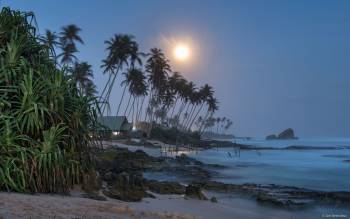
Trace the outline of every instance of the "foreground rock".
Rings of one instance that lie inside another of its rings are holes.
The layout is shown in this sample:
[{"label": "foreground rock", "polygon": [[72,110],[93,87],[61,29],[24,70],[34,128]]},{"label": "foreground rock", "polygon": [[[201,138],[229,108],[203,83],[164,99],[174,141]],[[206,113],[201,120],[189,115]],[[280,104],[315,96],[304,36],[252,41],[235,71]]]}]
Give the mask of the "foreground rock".
[{"label": "foreground rock", "polygon": [[109,197],[125,201],[141,201],[144,196],[145,198],[147,194],[144,180],[141,175],[135,174],[130,174],[126,172],[117,175],[115,180],[114,181],[114,182],[109,184],[106,190],[104,190],[104,194]]},{"label": "foreground rock", "polygon": [[257,201],[263,203],[267,203],[287,208],[303,207],[309,205],[309,204],[320,203],[332,204],[336,203],[350,205],[350,192],[328,192],[318,191],[301,188],[287,186],[283,186],[272,184],[263,185],[257,184],[228,184],[217,182],[211,181],[206,182],[194,182],[194,184],[204,189],[209,190],[220,192],[231,193],[246,195],[256,198]]},{"label": "foreground rock", "polygon": [[160,182],[153,180],[147,180],[143,178],[143,171],[156,172],[162,172],[169,173],[183,177],[189,180],[205,180],[210,179],[215,172],[213,169],[224,167],[217,165],[208,165],[187,156],[183,155],[173,158],[168,157],[164,158],[152,157],[140,150],[133,152],[123,148],[116,148],[97,152],[96,165],[101,179],[107,184],[102,188],[104,194],[109,197],[125,201],[140,201],[145,197],[150,197],[148,190],[159,194],[185,194],[185,186],[182,185],[176,182]]},{"label": "foreground rock", "polygon": [[155,193],[162,194],[185,194],[185,186],[177,182],[169,182],[165,181],[161,182],[154,180],[148,180],[147,182],[147,186],[149,190]]},{"label": "foreground rock", "polygon": [[186,189],[185,194],[187,198],[189,198],[201,200],[208,200],[208,198],[202,193],[201,189],[202,188],[198,185],[191,184],[186,187]]},{"label": "foreground rock", "polygon": [[297,139],[294,134],[294,130],[290,128],[287,129],[281,132],[278,136],[274,134],[270,135],[269,134],[266,138],[266,140],[282,140]]}]

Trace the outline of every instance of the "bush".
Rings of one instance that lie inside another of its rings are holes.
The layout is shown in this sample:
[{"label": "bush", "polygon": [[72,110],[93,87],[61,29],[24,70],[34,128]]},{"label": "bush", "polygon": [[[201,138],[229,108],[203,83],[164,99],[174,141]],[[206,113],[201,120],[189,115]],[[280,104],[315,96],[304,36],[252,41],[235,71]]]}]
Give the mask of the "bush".
[{"label": "bush", "polygon": [[96,123],[96,101],[94,97],[83,96],[79,91],[74,83],[64,70],[57,67],[54,60],[49,54],[49,48],[40,43],[35,28],[31,22],[35,19],[31,13],[25,13],[4,8],[0,13],[0,157],[0,189],[21,192],[65,192],[73,185],[80,182],[82,176],[91,166],[89,149],[94,143],[90,137],[91,131]]},{"label": "bush", "polygon": [[179,130],[175,128],[164,128],[158,125],[152,129],[151,134],[151,138],[156,139],[157,139],[166,143],[173,144],[197,144],[200,140],[200,134],[197,132],[184,132]]}]

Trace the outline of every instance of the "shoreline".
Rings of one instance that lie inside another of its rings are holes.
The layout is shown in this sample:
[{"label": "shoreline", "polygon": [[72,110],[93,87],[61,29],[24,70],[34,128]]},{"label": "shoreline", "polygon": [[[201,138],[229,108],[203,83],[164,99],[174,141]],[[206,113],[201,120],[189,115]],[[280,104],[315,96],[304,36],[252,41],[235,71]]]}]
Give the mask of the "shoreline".
[{"label": "shoreline", "polygon": [[[48,194],[39,194],[33,195],[14,193],[1,193],[0,194],[0,218],[22,219],[27,218],[33,218],[42,219],[53,218],[57,219],[74,218],[94,219],[96,218],[113,219],[117,218],[124,219],[136,219],[140,218],[151,219],[209,219],[213,218],[228,219],[234,218],[257,219],[264,219],[297,218],[320,218],[323,213],[332,213],[329,208],[317,208],[295,211],[260,205],[251,200],[236,198],[231,201],[228,200],[217,203],[212,203],[208,201],[202,201],[190,199],[188,201],[179,195],[157,195],[156,198],[146,198],[141,202],[125,202],[113,199],[109,199],[106,201],[98,201],[85,198]],[[346,213],[338,213],[348,216]]]},{"label": "shoreline", "polygon": [[[209,169],[214,168],[226,168],[223,166],[203,163],[187,156],[169,157],[153,157],[149,155],[145,156],[147,150],[153,151],[158,150],[162,146],[154,146],[148,147],[126,144],[122,142],[115,141],[111,142],[104,142],[102,152],[116,149],[128,156],[127,160],[117,160],[129,167],[124,161],[132,161],[132,170],[123,169],[129,174],[134,171],[156,167],[156,171],[167,171],[173,174],[188,174],[203,180],[197,183],[207,198],[214,197],[218,202],[188,198],[182,193],[176,194],[161,193],[162,189],[155,193],[152,189],[147,191],[148,197],[144,197],[138,202],[127,202],[112,198],[100,190],[98,194],[102,201],[93,200],[94,197],[85,196],[79,192],[72,191],[71,196],[64,196],[52,194],[37,194],[33,195],[14,193],[0,193],[0,219],[13,218],[18,219],[31,217],[36,218],[122,218],[130,219],[139,218],[159,218],[192,219],[217,218],[223,219],[240,218],[255,219],[266,218],[319,218],[324,214],[337,213],[349,216],[348,204],[342,205],[336,204],[341,199],[347,204],[350,200],[349,192],[343,193],[332,192],[328,193],[293,187],[274,185],[245,184],[241,185],[220,183],[209,180],[212,173]],[[314,198],[316,200],[314,204],[299,205],[298,200]],[[165,165],[157,166],[164,161],[174,168],[168,169]],[[293,195],[295,202],[284,198]],[[135,158],[143,165],[138,168]],[[156,181],[154,186],[159,187],[161,181]],[[322,201],[325,196],[329,198],[330,202]],[[149,186],[152,180],[144,178]],[[147,160],[151,160],[151,164],[147,164]],[[165,146],[176,147],[169,144]],[[196,183],[192,178],[191,183]],[[102,190],[107,188],[102,186]],[[182,185],[183,189],[187,186]]]}]

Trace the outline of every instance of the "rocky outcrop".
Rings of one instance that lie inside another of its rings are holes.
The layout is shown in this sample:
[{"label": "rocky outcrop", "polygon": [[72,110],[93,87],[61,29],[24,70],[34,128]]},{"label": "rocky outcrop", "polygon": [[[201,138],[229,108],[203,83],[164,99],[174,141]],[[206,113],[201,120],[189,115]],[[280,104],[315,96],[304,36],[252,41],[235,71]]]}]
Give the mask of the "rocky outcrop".
[{"label": "rocky outcrop", "polygon": [[276,140],[276,139],[280,140],[297,139],[294,134],[294,130],[290,128],[289,128],[285,130],[278,135],[276,136],[275,134],[269,135],[266,137],[266,140]]},{"label": "rocky outcrop", "polygon": [[[140,150],[132,152],[127,149],[115,148],[97,152],[96,165],[101,178],[106,184],[103,189],[103,193],[109,197],[126,201],[139,201],[145,197],[149,197],[148,190],[155,193],[162,194],[185,194],[186,187],[176,182],[161,182],[153,180],[147,180],[143,178],[143,171],[158,172],[166,172],[186,178],[190,180],[208,180],[214,173],[216,168],[222,168],[222,166],[206,164],[184,155],[178,156],[174,158],[169,157],[163,158],[152,157]],[[198,193],[195,196],[194,192],[191,196],[196,197],[199,199],[204,199],[204,197]],[[213,169],[211,171],[207,169]],[[189,191],[195,191],[190,189]]]},{"label": "rocky outcrop", "polygon": [[106,190],[103,191],[104,194],[109,197],[125,201],[141,201],[144,196],[145,198],[147,194],[145,185],[144,180],[141,175],[127,173],[123,171],[123,173],[118,174],[114,182],[109,184],[109,185]]},{"label": "rocky outcrop", "polygon": [[185,186],[177,182],[172,182],[164,181],[160,182],[155,180],[148,180],[147,183],[148,189],[153,192],[155,193],[162,194],[185,194]]},{"label": "rocky outcrop", "polygon": [[186,187],[186,189],[185,194],[187,198],[189,198],[201,200],[208,200],[208,198],[202,193],[201,188],[199,185],[195,185],[191,184]]},{"label": "rocky outcrop", "polygon": [[281,207],[288,208],[294,208],[303,207],[313,203],[339,203],[350,204],[350,192],[326,192],[306,189],[302,188],[269,184],[264,185],[260,184],[228,184],[212,181],[205,182],[194,182],[193,185],[196,185],[206,190],[210,190],[218,192],[231,193],[239,194],[248,196],[253,197],[259,202],[263,203],[267,203]]},{"label": "rocky outcrop", "polygon": [[274,134],[270,135],[269,134],[266,138],[266,140],[273,140],[277,139],[277,136]]}]

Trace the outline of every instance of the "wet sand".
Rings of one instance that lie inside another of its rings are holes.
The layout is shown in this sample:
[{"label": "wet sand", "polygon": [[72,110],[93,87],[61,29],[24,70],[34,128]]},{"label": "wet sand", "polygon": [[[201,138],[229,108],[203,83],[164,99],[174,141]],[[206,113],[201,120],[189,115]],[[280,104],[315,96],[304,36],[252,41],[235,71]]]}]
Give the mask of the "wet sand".
[{"label": "wet sand", "polygon": [[[219,203],[213,203],[209,201],[187,200],[179,195],[156,195],[155,199],[151,198],[147,198],[140,202],[129,203],[107,198],[107,201],[99,201],[78,197],[42,194],[38,195],[32,195],[13,193],[0,193],[0,219],[13,219],[36,218],[40,219],[53,218],[57,219],[76,218],[93,219],[97,218],[110,219],[122,218],[129,219],[138,219],[142,218],[149,219],[172,219],[211,219],[215,218],[226,219],[239,218],[254,219],[307,218],[321,218],[322,214],[331,213],[330,209],[314,209],[294,211],[259,205],[252,200],[237,198],[232,198],[226,199],[224,195],[218,197]],[[207,193],[209,197],[212,195]]]}]

